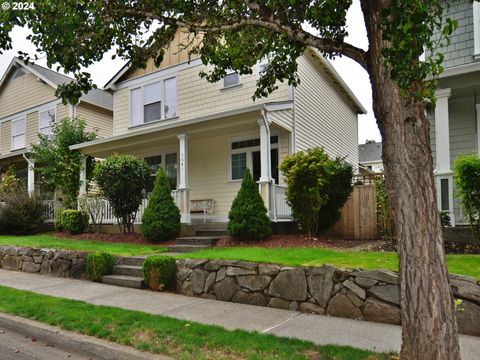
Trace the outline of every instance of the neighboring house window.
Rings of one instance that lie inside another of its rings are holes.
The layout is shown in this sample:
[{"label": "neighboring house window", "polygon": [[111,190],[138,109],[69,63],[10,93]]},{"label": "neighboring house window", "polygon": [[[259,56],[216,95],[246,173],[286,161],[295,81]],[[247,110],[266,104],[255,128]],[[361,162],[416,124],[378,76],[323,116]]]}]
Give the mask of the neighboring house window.
[{"label": "neighboring house window", "polygon": [[[250,170],[255,181],[259,180],[261,173],[260,138],[253,138],[244,140],[231,142],[230,152],[231,150],[230,159],[230,180],[232,181],[241,180],[247,168]],[[271,174],[276,183],[278,184],[279,173],[278,168],[279,157],[278,152],[278,136],[271,136],[270,140],[271,144]]]},{"label": "neighboring house window", "polygon": [[474,57],[476,58],[480,58],[480,3],[474,1],[473,6],[473,14],[474,36]]},{"label": "neighboring house window", "polygon": [[171,118],[177,116],[178,99],[177,94],[177,79],[174,77],[135,88],[130,91],[130,125],[135,126],[159,120]]},{"label": "neighboring house window", "polygon": [[440,184],[441,204],[441,210],[444,210],[449,211],[450,209],[449,185],[449,179],[444,178],[440,180]]},{"label": "neighboring house window", "polygon": [[25,117],[14,120],[13,119],[11,123],[12,145],[10,149],[15,150],[27,147],[26,146],[26,121]]},{"label": "neighboring house window", "polygon": [[171,189],[174,190],[177,188],[177,153],[166,153],[158,155],[146,157],[144,159],[149,166],[151,171],[150,177],[147,182],[146,189],[147,194],[150,194],[152,192],[156,177],[157,171],[161,166],[164,170],[170,185]]},{"label": "neighboring house window", "polygon": [[39,112],[39,133],[48,137],[49,138],[51,138],[52,134],[53,125],[55,121],[55,108]]},{"label": "neighboring house window", "polygon": [[223,87],[226,88],[238,85],[240,82],[240,80],[239,73],[233,70],[229,69],[226,72],[226,74],[223,79]]}]

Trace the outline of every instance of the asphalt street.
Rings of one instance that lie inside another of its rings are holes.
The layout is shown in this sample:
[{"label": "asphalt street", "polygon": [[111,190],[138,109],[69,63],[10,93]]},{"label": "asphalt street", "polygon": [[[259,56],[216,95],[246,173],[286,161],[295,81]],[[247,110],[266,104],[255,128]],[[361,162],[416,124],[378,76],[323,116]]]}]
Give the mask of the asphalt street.
[{"label": "asphalt street", "polygon": [[6,330],[0,329],[0,360],[59,360],[63,359],[70,360],[88,360],[89,358],[62,350],[51,345],[34,339],[23,336],[23,335]]}]

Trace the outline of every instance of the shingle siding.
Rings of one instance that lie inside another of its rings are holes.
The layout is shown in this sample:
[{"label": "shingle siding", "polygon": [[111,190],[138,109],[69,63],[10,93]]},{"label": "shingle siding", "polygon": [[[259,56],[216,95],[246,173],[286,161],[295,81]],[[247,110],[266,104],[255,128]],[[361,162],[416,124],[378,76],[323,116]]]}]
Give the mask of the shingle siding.
[{"label": "shingle siding", "polygon": [[[444,62],[443,66],[447,68],[464,65],[474,62],[474,37],[473,14],[473,5],[467,0],[458,0],[450,4],[450,7],[445,6],[446,2],[443,2],[445,9],[443,19],[450,18],[458,21],[458,27],[452,35],[450,44],[438,49],[444,56]],[[438,40],[440,37],[440,32],[438,31],[434,34],[434,39]],[[427,51],[427,57],[429,54]]]}]

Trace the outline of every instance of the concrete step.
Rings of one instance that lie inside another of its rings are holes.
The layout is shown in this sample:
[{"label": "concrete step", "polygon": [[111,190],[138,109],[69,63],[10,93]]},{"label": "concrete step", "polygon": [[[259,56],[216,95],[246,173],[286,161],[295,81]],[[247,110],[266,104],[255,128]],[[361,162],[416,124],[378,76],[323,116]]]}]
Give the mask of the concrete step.
[{"label": "concrete step", "polygon": [[178,245],[194,245],[211,246],[215,244],[220,238],[219,237],[203,236],[196,236],[194,237],[180,237],[175,240],[175,244]]},{"label": "concrete step", "polygon": [[137,266],[142,266],[147,256],[131,256],[129,257],[118,257],[117,260],[117,265]]},{"label": "concrete step", "polygon": [[103,276],[102,278],[102,282],[106,284],[114,285],[139,289],[146,288],[146,285],[144,281],[143,277],[137,277],[121,275],[109,275],[107,276]]},{"label": "concrete step", "polygon": [[139,277],[143,277],[142,268],[141,266],[121,265],[115,265],[113,269],[113,275],[121,275]]},{"label": "concrete step", "polygon": [[210,245],[172,245],[167,247],[169,252],[182,253],[192,252],[205,249],[210,247]]},{"label": "concrete step", "polygon": [[200,229],[195,231],[196,236],[209,236],[216,237],[220,238],[228,235],[228,230],[224,230],[206,229]]}]

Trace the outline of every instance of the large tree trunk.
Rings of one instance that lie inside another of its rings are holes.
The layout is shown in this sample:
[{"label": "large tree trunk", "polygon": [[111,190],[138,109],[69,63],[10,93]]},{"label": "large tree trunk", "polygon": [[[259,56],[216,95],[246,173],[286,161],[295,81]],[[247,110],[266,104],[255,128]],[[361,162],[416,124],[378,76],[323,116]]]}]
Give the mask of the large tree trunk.
[{"label": "large tree trunk", "polygon": [[433,169],[429,135],[429,122],[425,115],[422,101],[409,97],[401,97],[398,86],[391,79],[385,68],[382,50],[386,45],[382,39],[381,16],[383,7],[388,5],[388,0],[361,0],[370,46],[367,63],[372,85],[374,110],[383,140],[383,157],[386,176],[386,187],[395,224],[395,235],[397,240],[400,264],[402,329],[402,343],[401,356],[402,360],[441,360],[460,360],[460,353],[453,297],[449,283],[445,260],[442,230],[436,204]]}]

